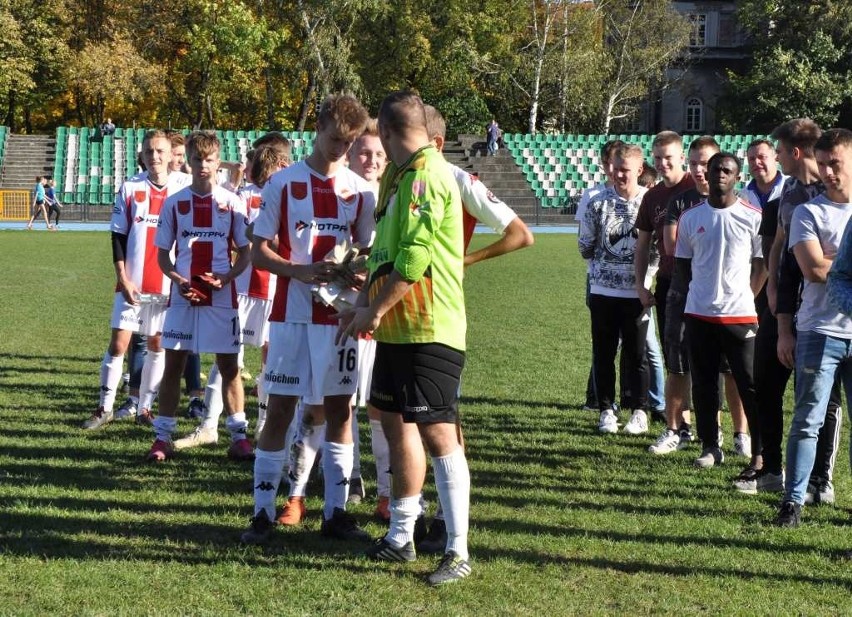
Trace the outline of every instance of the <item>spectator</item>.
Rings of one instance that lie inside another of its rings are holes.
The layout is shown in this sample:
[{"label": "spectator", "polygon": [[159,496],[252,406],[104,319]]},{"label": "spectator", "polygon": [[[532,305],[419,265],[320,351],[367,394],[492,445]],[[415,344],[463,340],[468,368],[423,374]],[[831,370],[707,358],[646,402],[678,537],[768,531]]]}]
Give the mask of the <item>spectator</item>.
[{"label": "spectator", "polygon": [[493,117],[486,130],[488,154],[495,157],[498,147],[498,141],[502,135],[498,124]]},{"label": "spectator", "polygon": [[116,127],[114,123],[112,122],[111,118],[107,118],[105,122],[101,126],[101,133],[103,136],[112,135],[115,133]]}]

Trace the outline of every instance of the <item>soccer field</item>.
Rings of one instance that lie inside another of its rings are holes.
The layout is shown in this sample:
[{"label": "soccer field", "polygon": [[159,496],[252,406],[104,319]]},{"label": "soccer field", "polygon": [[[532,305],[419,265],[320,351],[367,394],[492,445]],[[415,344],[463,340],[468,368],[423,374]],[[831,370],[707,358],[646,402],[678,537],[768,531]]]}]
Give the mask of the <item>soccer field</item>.
[{"label": "soccer field", "polygon": [[[463,380],[462,412],[472,479],[470,547],[474,574],[457,584],[433,590],[423,582],[438,558],[422,557],[412,564],[375,564],[359,556],[360,546],[319,537],[321,486],[311,486],[306,526],[277,531],[269,547],[242,547],[237,541],[251,514],[252,465],[227,462],[223,434],[218,447],[178,453],[174,461],[154,467],[142,462],[152,439],[151,430],[118,421],[99,432],[85,433],[78,427],[96,406],[99,363],[106,347],[114,281],[108,233],[32,233],[0,231],[0,569],[0,615],[178,614],[377,615],[751,614],[852,614],[852,564],[838,557],[852,546],[849,508],[852,498],[845,426],[835,479],[839,507],[806,508],[802,527],[791,531],[771,527],[777,495],[742,496],[729,483],[745,462],[731,455],[722,467],[700,472],[690,465],[699,448],[653,458],[646,448],[663,426],[654,425],[649,436],[598,435],[596,413],[581,410],[590,353],[588,314],[583,303],[585,270],[571,235],[537,235],[535,247],[469,269],[465,280],[469,319],[468,359]],[[375,537],[383,532],[369,517],[375,503],[369,499],[352,510]],[[368,494],[374,497],[368,427],[361,421]],[[256,374],[259,354],[247,352],[246,366]],[[725,418],[726,444],[731,444],[730,417]],[[189,420],[180,421],[181,435],[193,427]],[[435,507],[432,484],[426,497]]]}]

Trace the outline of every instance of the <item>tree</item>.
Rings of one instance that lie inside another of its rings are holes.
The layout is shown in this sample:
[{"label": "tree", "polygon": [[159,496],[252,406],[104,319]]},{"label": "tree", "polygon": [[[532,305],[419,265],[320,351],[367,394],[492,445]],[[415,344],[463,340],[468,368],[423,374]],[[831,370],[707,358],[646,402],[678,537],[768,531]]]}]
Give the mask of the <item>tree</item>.
[{"label": "tree", "polygon": [[120,36],[112,40],[101,42],[90,42],[75,56],[69,67],[69,80],[77,95],[77,106],[81,124],[92,125],[99,123],[106,117],[108,108],[112,110],[128,105],[133,106],[148,98],[156,99],[163,96],[165,90],[160,79],[160,67],[152,66],[141,57],[128,38]]},{"label": "tree", "polygon": [[690,28],[689,22],[673,8],[668,0],[601,0],[595,5],[603,26],[605,40],[603,70],[600,76],[604,98],[600,129],[604,133],[609,133],[614,120],[630,116],[639,101],[645,100],[655,87],[661,90],[668,69],[681,58],[688,45]]},{"label": "tree", "polygon": [[848,87],[852,74],[852,4],[828,0],[791,4],[775,0],[744,0],[738,14],[742,26],[750,39],[754,57],[753,66],[743,75],[728,72],[729,84],[720,108],[723,124],[727,130],[737,131],[746,128],[750,133],[769,132],[777,125],[793,117],[810,117],[823,126],[836,125],[846,113],[847,121],[852,118],[852,94]]}]

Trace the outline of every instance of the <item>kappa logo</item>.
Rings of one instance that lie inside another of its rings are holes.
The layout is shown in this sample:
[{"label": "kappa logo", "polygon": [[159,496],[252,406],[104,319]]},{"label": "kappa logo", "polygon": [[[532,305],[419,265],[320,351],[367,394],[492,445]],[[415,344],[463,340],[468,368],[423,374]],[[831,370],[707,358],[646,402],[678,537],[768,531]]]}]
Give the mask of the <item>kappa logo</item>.
[{"label": "kappa logo", "polygon": [[271,491],[275,488],[271,482],[266,481],[262,481],[257,485],[255,487],[256,490],[265,491]]},{"label": "kappa logo", "polygon": [[339,382],[339,385],[351,385],[352,383],[352,379],[347,375],[348,376],[344,376]]},{"label": "kappa logo", "polygon": [[697,229],[697,233],[705,233],[706,230],[705,229],[703,225]]},{"label": "kappa logo", "polygon": [[233,348],[234,347],[238,347],[240,346],[240,342],[238,339],[234,339],[232,343]]},{"label": "kappa logo", "polygon": [[346,486],[350,484],[350,482],[349,478],[345,478],[345,476],[342,480],[336,483],[337,486]]}]

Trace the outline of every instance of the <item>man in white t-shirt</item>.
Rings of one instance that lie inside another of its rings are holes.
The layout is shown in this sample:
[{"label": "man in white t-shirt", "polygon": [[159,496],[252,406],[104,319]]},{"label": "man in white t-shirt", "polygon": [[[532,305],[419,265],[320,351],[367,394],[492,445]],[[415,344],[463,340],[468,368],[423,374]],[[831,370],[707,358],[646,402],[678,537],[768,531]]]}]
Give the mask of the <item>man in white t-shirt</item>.
[{"label": "man in white t-shirt", "polygon": [[718,399],[720,363],[723,356],[727,359],[740,396],[747,413],[753,413],[755,402],[753,363],[757,318],[754,301],[766,278],[759,236],[761,212],[738,197],[735,188],[741,166],[737,158],[729,153],[719,152],[710,159],[708,168],[709,194],[707,200],[685,211],[680,217],[675,252],[677,274],[689,283],[684,315],[690,356],[690,368],[699,437],[703,443],[702,454],[695,461],[696,467],[707,468],[722,464],[724,457],[719,445]]},{"label": "man in white t-shirt", "polygon": [[[220,145],[215,133],[199,131],[193,134],[188,143],[189,163],[192,173],[192,184],[166,200],[158,226],[156,240],[158,262],[163,272],[173,283],[169,307],[163,324],[162,345],[166,349],[165,366],[160,393],[160,412],[153,422],[155,438],[146,459],[151,462],[163,462],[173,455],[172,435],[176,427],[175,412],[180,399],[180,383],[188,353],[215,353],[219,372],[222,376],[224,405],[228,416],[226,423],[232,440],[227,456],[236,460],[250,460],[254,454],[246,437],[247,423],[244,411],[244,396],[237,358],[242,339],[236,296],[235,278],[248,266],[250,255],[245,232],[246,222],[244,206],[237,196],[214,184],[219,161]],[[238,258],[231,264],[231,245],[236,247]]]},{"label": "man in white t-shirt", "polygon": [[824,422],[831,389],[836,377],[840,373],[848,399],[852,382],[852,317],[840,311],[828,298],[826,282],[852,214],[852,132],[847,129],[833,129],[824,131],[814,146],[818,171],[826,192],[793,210],[789,234],[789,244],[801,269],[804,280],[796,323],[797,335],[795,353],[796,384],[794,414],[787,445],[786,480],[785,495],[775,523],[784,527],[798,527],[810,475],[815,461],[817,438]]},{"label": "man in white t-shirt", "polygon": [[162,373],[163,353],[160,346],[160,335],[170,286],[157,261],[157,250],[154,240],[161,211],[166,198],[189,184],[190,177],[180,172],[170,172],[171,142],[163,131],[151,131],[146,134],[141,147],[141,157],[147,170],[125,181],[117,194],[111,221],[113,259],[117,282],[111,321],[112,333],[109,347],[103,359],[100,374],[100,400],[98,409],[82,426],[86,429],[97,429],[112,421],[116,392],[121,379],[123,358],[133,333],[137,332],[147,336],[148,347],[140,390],[157,390]]},{"label": "man in white t-shirt", "polygon": [[[367,123],[368,113],[352,95],[332,95],[323,102],[317,120],[317,135],[312,153],[306,159],[275,173],[263,189],[261,212],[254,225],[253,264],[279,276],[271,315],[269,348],[265,376],[269,398],[266,424],[258,441],[254,474],[254,514],[249,529],[241,536],[242,543],[255,544],[267,542],[275,519],[275,498],[287,456],[285,438],[299,398],[324,408],[327,425],[322,457],[325,499],[321,534],[339,539],[368,541],[370,537],[345,510],[353,461],[350,402],[358,384],[357,344],[353,339],[336,344],[337,322],[334,309],[314,299],[311,287],[329,283],[339,269],[328,258],[329,253],[348,246],[370,247],[375,231],[375,195],[367,183],[344,165],[346,154]],[[286,506],[304,511],[304,496],[291,495]],[[277,236],[277,252],[271,245]]]}]

